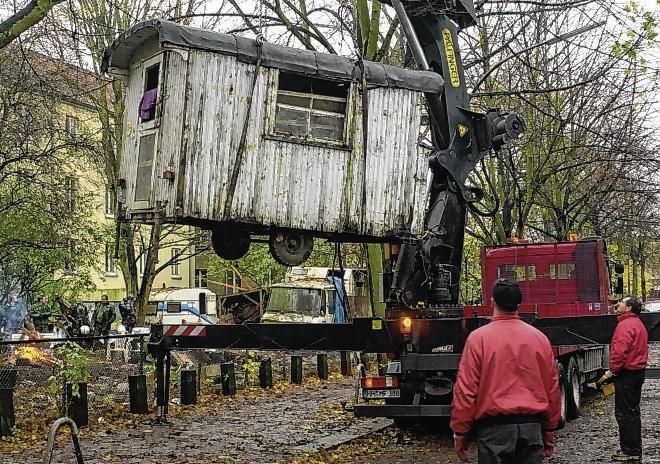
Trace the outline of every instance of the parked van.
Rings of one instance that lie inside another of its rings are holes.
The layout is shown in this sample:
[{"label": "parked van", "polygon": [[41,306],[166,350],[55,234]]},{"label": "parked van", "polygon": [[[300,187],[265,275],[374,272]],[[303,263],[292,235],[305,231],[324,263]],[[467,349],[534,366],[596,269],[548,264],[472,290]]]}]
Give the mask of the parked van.
[{"label": "parked van", "polygon": [[149,301],[149,310],[147,316],[147,323],[174,324],[217,324],[217,299],[215,293],[206,288],[182,288],[180,289],[161,289],[153,292]]}]

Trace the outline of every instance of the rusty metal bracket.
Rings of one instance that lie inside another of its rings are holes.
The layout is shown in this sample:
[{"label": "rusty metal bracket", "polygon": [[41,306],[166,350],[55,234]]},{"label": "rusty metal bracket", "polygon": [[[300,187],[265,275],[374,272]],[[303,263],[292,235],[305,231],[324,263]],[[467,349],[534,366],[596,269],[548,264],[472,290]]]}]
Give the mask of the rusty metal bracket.
[{"label": "rusty metal bracket", "polygon": [[77,464],[84,464],[82,453],[79,441],[79,436],[78,429],[74,421],[67,417],[62,417],[56,421],[52,426],[48,436],[47,446],[44,455],[43,464],[51,464],[55,439],[56,433],[62,426],[67,425],[71,429],[72,440]]}]

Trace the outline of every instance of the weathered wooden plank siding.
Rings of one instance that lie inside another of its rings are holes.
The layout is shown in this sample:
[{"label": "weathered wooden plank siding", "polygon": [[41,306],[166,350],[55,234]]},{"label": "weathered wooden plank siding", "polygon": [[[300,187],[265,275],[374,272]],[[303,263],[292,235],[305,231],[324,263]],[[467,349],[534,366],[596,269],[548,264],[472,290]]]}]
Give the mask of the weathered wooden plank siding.
[{"label": "weathered wooden plank siding", "polygon": [[[170,217],[175,217],[176,197],[176,188],[178,180],[182,142],[182,135],[184,122],[183,113],[185,106],[185,94],[187,74],[187,63],[180,53],[169,51],[165,57],[162,114],[159,131],[157,155],[154,159],[154,171],[152,185],[155,194],[153,199],[165,206],[165,216]],[[162,178],[163,172],[172,168],[176,174],[173,181]]]},{"label": "weathered wooden plank siding", "polygon": [[397,224],[404,225],[409,224],[415,216],[423,217],[425,206],[425,196],[417,196],[414,187],[418,173],[419,158],[425,156],[417,150],[419,126],[421,117],[420,93],[401,89],[377,88],[369,90],[368,106],[367,157],[365,177],[367,188],[365,234],[378,235],[395,228]]},{"label": "weathered wooden plank siding", "polygon": [[128,210],[134,209],[134,200],[136,181],[136,172],[138,160],[139,135],[138,132],[138,110],[139,104],[142,97],[143,82],[141,69],[139,64],[132,68],[128,79],[123,122],[123,133],[121,166],[120,170],[122,178],[126,180],[127,187],[126,190],[127,194],[126,203]]}]

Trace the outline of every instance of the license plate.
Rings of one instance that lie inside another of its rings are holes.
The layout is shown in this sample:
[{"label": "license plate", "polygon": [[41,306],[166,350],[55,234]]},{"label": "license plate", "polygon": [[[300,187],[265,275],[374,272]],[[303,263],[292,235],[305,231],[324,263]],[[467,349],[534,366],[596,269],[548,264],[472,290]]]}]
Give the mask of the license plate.
[{"label": "license plate", "polygon": [[400,398],[400,389],[370,389],[368,390],[363,390],[362,394],[364,399],[372,399],[393,398]]}]

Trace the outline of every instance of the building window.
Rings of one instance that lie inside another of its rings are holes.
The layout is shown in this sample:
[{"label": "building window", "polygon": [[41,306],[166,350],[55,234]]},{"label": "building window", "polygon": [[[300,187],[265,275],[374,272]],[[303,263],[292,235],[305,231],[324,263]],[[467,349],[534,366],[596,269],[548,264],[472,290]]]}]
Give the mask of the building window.
[{"label": "building window", "polygon": [[195,287],[204,288],[208,287],[208,273],[207,269],[196,269],[195,272]]},{"label": "building window", "polygon": [[138,270],[140,274],[143,274],[145,270],[146,258],[146,251],[144,247],[145,246],[140,246],[136,259],[137,263]]},{"label": "building window", "polygon": [[313,141],[346,145],[345,129],[349,83],[330,81],[306,77],[286,72],[280,72],[276,100],[276,107],[273,130],[273,135],[286,137],[302,141]]},{"label": "building window", "polygon": [[177,248],[172,248],[171,252],[172,256],[171,273],[171,277],[175,278],[179,278],[181,277],[180,270],[180,266],[179,257],[181,253],[181,249]]},{"label": "building window", "polygon": [[74,137],[79,134],[79,119],[71,115],[67,115],[65,121],[65,132],[67,136]]},{"label": "building window", "polygon": [[107,186],[105,190],[104,207],[106,217],[114,217],[114,207],[113,194],[112,187]]},{"label": "building window", "polygon": [[64,263],[64,270],[66,274],[75,274],[76,270],[73,257],[75,256],[75,241],[71,239],[67,239],[65,244],[66,252]]},{"label": "building window", "polygon": [[109,244],[105,244],[105,274],[115,274],[115,266],[113,252],[113,246]]},{"label": "building window", "polygon": [[65,204],[66,208],[70,211],[74,211],[76,206],[76,201],[78,189],[78,179],[74,177],[66,177],[65,180],[64,192],[65,194]]}]

